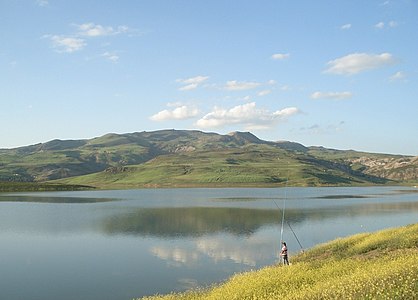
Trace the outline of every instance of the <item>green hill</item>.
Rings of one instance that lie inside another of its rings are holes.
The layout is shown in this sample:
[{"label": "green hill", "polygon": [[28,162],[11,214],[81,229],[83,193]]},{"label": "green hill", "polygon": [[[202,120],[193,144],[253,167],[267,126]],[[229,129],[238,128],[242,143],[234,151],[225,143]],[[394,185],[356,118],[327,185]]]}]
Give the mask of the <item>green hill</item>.
[{"label": "green hill", "polygon": [[260,270],[235,275],[224,283],[210,288],[163,296],[163,295],[141,298],[145,300],[186,300],[255,299],[263,300],[272,299],[290,299],[294,300],[319,299],[418,299],[418,224],[394,229],[385,230],[375,233],[365,233],[346,238],[333,241],[316,247],[304,253],[291,258],[291,266],[285,266],[277,265],[264,268]]},{"label": "green hill", "polygon": [[45,143],[12,149],[0,149],[0,181],[44,182],[54,180],[59,183],[87,185],[104,188],[120,188],[158,186],[167,187],[198,186],[274,186],[283,185],[289,177],[288,184],[298,186],[382,184],[414,183],[418,181],[418,159],[413,157],[334,150],[320,147],[306,147],[298,143],[285,141],[275,142],[261,140],[249,132],[236,132],[226,135],[184,130],[162,130],[151,132],[141,132],[122,134],[110,134],[87,140],[55,140]]}]

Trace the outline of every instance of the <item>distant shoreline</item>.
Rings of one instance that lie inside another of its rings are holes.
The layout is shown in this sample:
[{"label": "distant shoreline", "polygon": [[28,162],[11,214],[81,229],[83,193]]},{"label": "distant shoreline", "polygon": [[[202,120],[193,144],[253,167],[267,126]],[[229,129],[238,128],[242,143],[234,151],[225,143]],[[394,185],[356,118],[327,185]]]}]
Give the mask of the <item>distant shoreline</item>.
[{"label": "distant shoreline", "polygon": [[247,183],[237,183],[233,184],[229,183],[188,184],[155,184],[133,185],[118,185],[94,186],[78,184],[52,183],[48,182],[0,182],[0,193],[23,192],[36,192],[59,191],[74,191],[97,190],[116,190],[139,189],[169,189],[173,188],[175,189],[198,188],[274,188],[297,187],[361,187],[374,186],[378,187],[389,186],[395,186],[416,188],[416,185],[410,185],[406,183],[394,184],[370,184],[348,185],[289,185],[266,183],[255,183],[251,184]]}]

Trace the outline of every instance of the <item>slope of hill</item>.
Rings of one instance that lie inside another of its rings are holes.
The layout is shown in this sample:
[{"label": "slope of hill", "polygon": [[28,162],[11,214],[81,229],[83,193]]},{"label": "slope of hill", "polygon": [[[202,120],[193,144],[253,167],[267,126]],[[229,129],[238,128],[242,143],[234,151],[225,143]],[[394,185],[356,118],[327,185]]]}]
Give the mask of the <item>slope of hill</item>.
[{"label": "slope of hill", "polygon": [[175,186],[280,185],[289,180],[288,184],[302,186],[400,183],[404,181],[413,182],[417,180],[418,159],[413,157],[334,150],[317,147],[306,147],[297,143],[284,141],[274,142],[261,140],[249,132],[234,132],[227,135],[184,130],[162,130],[151,132],[139,132],[123,134],[110,134],[87,140],[55,140],[45,143],[12,149],[0,149],[0,181],[38,181],[58,180],[62,183],[79,184],[113,188],[152,186]]}]

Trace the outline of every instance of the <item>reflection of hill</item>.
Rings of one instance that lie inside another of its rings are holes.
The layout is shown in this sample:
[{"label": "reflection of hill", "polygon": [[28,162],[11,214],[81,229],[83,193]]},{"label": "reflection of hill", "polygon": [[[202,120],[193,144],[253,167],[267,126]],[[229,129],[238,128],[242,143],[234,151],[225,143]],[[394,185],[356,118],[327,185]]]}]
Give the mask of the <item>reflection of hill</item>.
[{"label": "reflection of hill", "polygon": [[31,196],[23,195],[25,196],[15,195],[11,196],[7,195],[0,197],[0,202],[23,202],[46,203],[72,203],[70,204],[91,203],[106,202],[115,201],[114,199],[98,198],[93,198],[71,197],[62,197],[40,196]]},{"label": "reflection of hill", "polygon": [[182,207],[180,208],[149,208],[139,209],[132,213],[118,216],[114,216],[104,221],[104,227],[105,231],[111,234],[119,233],[144,235],[149,236],[174,237],[179,236],[199,236],[210,233],[221,232],[229,232],[237,235],[246,234],[250,234],[265,225],[279,222],[279,215],[277,211],[271,210],[232,208],[198,207]]},{"label": "reflection of hill", "polygon": [[[145,236],[168,237],[176,237],[199,236],[221,232],[227,232],[236,235],[249,235],[264,226],[280,225],[281,219],[281,213],[276,209],[223,208],[219,207],[179,207],[175,208],[147,208],[139,209],[133,212],[119,215],[114,215],[104,220],[102,227],[105,232],[111,234],[129,234]],[[352,205],[347,207],[335,206],[307,209],[286,209],[286,221],[292,224],[310,220],[316,220],[336,218],[344,215],[349,216],[374,215],[378,214],[391,213],[395,211],[418,211],[418,202],[405,202],[401,203],[372,203]]]}]

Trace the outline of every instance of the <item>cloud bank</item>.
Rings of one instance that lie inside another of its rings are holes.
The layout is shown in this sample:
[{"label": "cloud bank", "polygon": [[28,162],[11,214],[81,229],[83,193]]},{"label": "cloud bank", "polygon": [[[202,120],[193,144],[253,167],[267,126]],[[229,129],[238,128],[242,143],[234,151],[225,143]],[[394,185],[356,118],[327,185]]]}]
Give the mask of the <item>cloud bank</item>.
[{"label": "cloud bank", "polygon": [[158,121],[177,120],[183,120],[192,118],[198,115],[199,111],[196,107],[189,107],[185,105],[183,105],[171,110],[165,110],[161,111],[154,115],[149,118],[153,121]]},{"label": "cloud bank", "polygon": [[207,114],[196,122],[196,126],[203,128],[217,128],[229,125],[244,125],[246,129],[250,130],[253,129],[266,129],[270,128],[278,122],[284,120],[293,115],[298,113],[300,111],[295,107],[291,107],[273,112],[263,109],[256,108],[256,102],[252,102],[245,104],[236,106],[230,109],[226,109],[218,107],[215,107],[212,112]]}]

